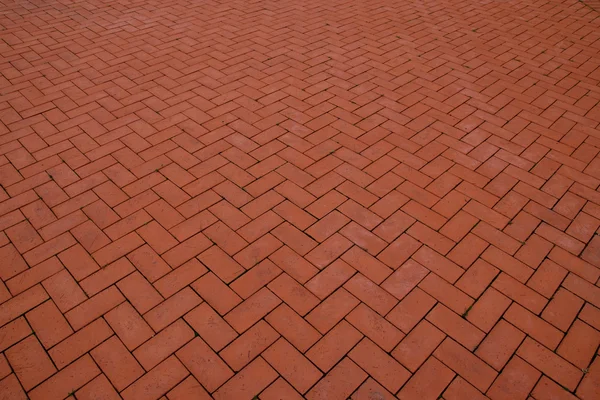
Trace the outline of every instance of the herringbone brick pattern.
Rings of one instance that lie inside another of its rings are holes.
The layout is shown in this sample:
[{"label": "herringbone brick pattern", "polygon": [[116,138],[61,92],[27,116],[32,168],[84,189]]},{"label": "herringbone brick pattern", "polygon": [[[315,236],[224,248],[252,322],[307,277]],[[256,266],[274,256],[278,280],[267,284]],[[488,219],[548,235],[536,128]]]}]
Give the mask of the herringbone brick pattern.
[{"label": "herringbone brick pattern", "polygon": [[103,0],[0,1],[0,399],[56,400],[65,398],[114,400],[248,399],[557,400],[600,398],[600,91],[600,14],[587,4],[574,0],[538,1],[443,1],[335,0],[277,1]]}]

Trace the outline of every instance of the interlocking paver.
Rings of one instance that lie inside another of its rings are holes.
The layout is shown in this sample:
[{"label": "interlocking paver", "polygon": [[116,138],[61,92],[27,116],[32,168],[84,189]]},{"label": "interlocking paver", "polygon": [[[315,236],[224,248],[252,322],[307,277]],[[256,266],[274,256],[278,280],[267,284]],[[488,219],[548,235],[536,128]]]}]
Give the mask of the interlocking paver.
[{"label": "interlocking paver", "polygon": [[74,1],[37,3],[0,0],[0,317],[0,397],[12,399],[311,399],[597,399],[600,385],[600,17],[598,1],[404,3],[376,0],[357,5],[347,0],[255,3],[227,0],[220,3]]}]

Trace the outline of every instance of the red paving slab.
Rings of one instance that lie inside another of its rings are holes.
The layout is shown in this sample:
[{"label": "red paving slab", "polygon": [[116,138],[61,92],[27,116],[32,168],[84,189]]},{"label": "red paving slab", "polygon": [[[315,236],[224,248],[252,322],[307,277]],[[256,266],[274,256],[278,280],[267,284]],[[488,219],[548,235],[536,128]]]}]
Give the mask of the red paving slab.
[{"label": "red paving slab", "polygon": [[325,399],[563,400],[600,398],[600,16],[597,2],[559,1],[408,2],[331,0],[285,1],[0,1],[0,399],[250,400]]}]

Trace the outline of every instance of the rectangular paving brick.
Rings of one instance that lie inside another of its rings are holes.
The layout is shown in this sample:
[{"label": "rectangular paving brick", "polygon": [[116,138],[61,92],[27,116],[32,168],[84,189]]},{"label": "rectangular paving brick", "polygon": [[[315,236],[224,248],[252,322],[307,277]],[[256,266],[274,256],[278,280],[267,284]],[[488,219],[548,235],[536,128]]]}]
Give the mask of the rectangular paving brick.
[{"label": "rectangular paving brick", "polygon": [[[0,69],[0,384],[0,397],[43,399],[287,399],[331,400],[390,399],[595,399],[599,397],[600,293],[600,94],[598,1],[554,2],[550,8],[525,0],[516,12],[511,2],[394,4],[379,0],[358,8],[348,0],[303,2],[264,2],[258,7],[225,0],[219,6],[175,0],[140,8],[137,4],[73,2],[54,9],[5,4]],[[82,14],[86,22],[65,33],[64,20]],[[548,25],[561,34],[558,41],[549,40]]]}]

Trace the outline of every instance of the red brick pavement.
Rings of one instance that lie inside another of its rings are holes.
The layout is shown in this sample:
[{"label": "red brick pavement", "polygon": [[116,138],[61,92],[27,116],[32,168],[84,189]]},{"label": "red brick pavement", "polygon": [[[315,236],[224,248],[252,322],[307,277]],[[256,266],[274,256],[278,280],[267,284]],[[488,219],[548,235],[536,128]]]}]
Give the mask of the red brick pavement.
[{"label": "red brick pavement", "polygon": [[225,1],[18,1],[0,1],[0,399],[233,399],[334,399],[557,400],[600,398],[600,58],[600,13],[579,1],[442,1],[400,2],[381,0]]}]

